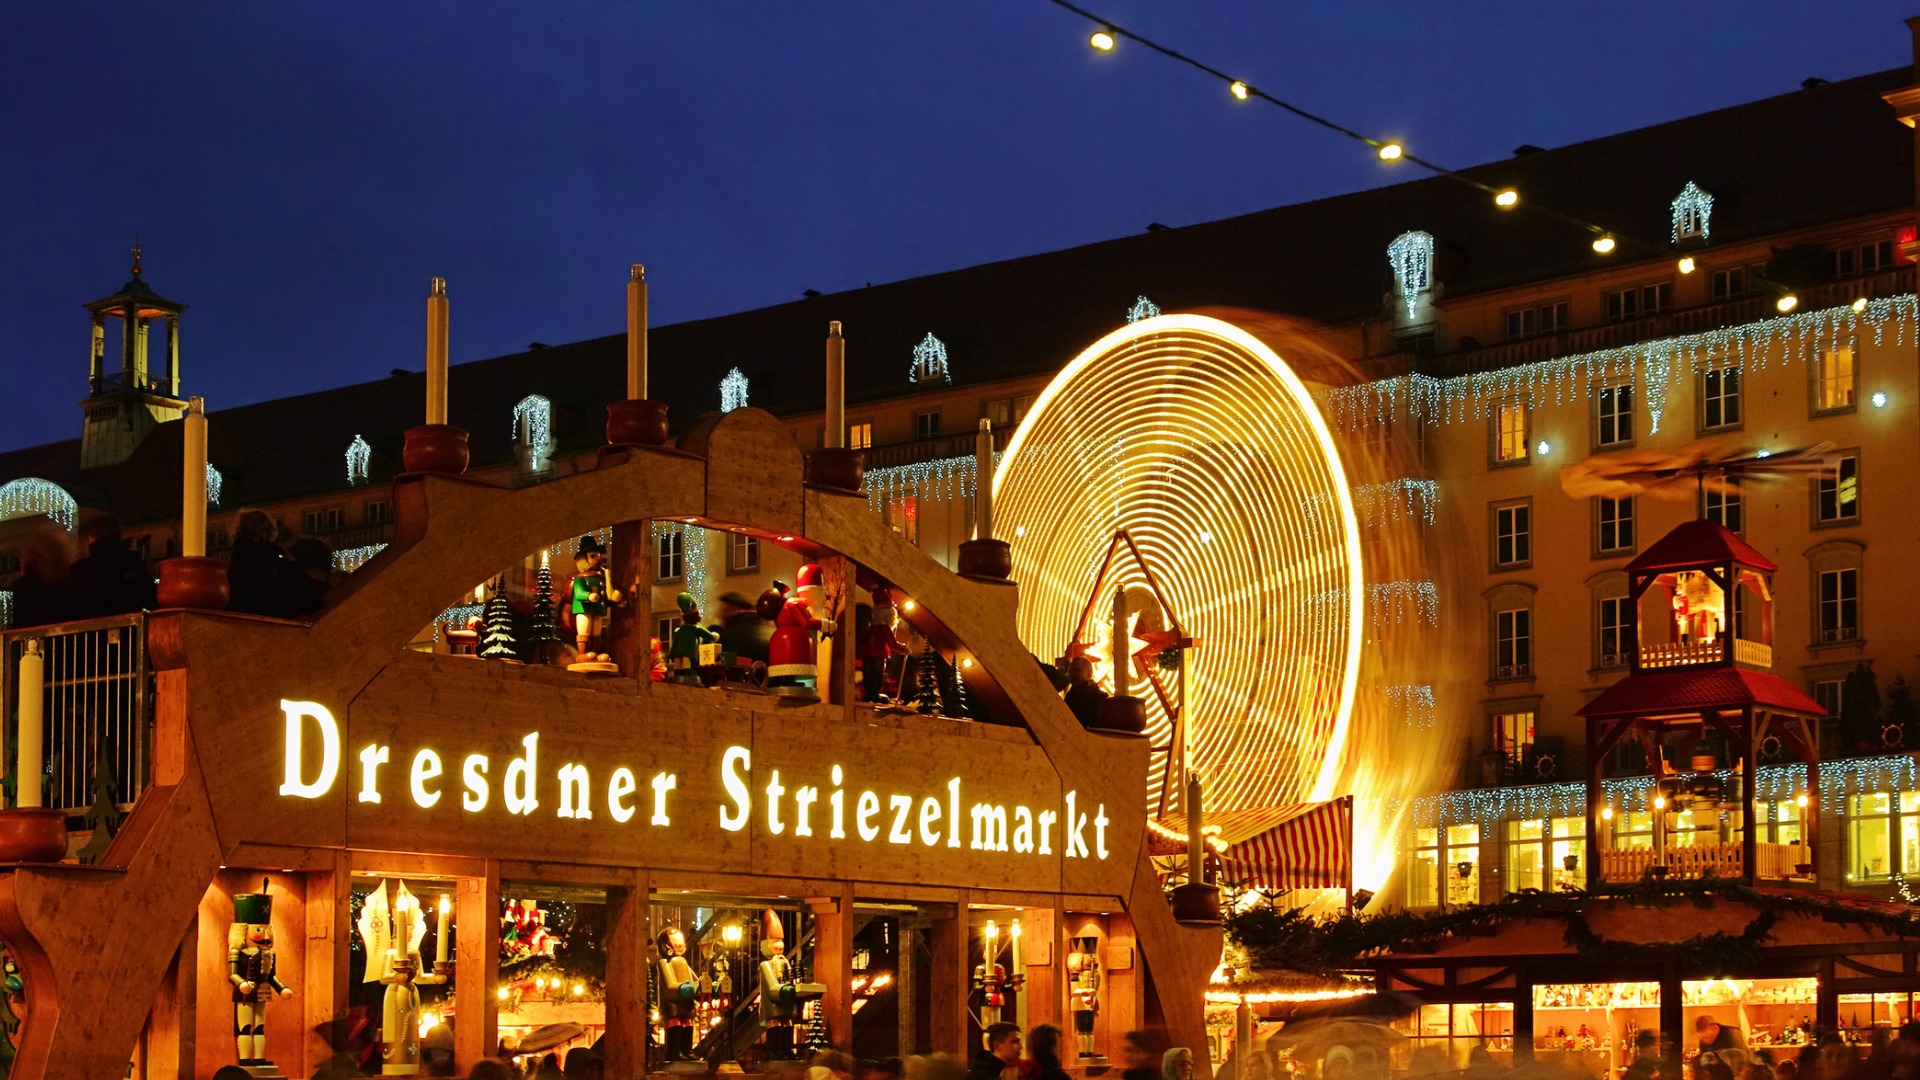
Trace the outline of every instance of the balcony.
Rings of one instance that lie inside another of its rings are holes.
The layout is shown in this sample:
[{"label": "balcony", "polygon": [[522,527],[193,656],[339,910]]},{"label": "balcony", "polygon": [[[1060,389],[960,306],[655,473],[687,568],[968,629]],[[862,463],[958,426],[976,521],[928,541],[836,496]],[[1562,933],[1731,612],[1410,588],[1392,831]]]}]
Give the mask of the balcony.
[{"label": "balcony", "polygon": [[1735,663],[1749,667],[1770,670],[1773,664],[1772,648],[1769,644],[1737,638],[1733,642]]},{"label": "balcony", "polygon": [[[1608,882],[1627,883],[1639,881],[1657,866],[1665,867],[1663,876],[1669,879],[1698,879],[1710,874],[1725,879],[1738,879],[1742,874],[1743,848],[1738,842],[1673,848],[1663,853],[1648,849],[1602,851],[1601,856],[1602,877]],[[1801,844],[1762,843],[1756,844],[1756,879],[1779,880],[1807,876],[1798,869],[1812,864],[1811,847]]]},{"label": "balcony", "polygon": [[[1423,373],[1440,378],[1493,370],[1744,324],[1778,316],[1774,293],[1768,292],[1650,316],[1480,347],[1464,347],[1441,357],[1423,360],[1417,365]],[[1845,305],[1863,297],[1870,299],[1914,293],[1916,285],[1915,266],[1908,266],[1885,272],[1831,282],[1796,291],[1802,311]]]},{"label": "balcony", "polygon": [[[865,448],[865,466],[868,471],[973,455],[976,431],[967,432]],[[993,433],[994,448],[996,452],[1004,450],[1011,436],[1013,427],[996,429]]]},{"label": "balcony", "polygon": [[151,777],[152,683],[145,647],[145,614],[132,614],[79,622],[10,630],[0,633],[0,698],[8,722],[4,745],[14,745],[13,719],[18,715],[16,682],[19,660],[28,638],[39,638],[44,659],[44,747],[49,770],[45,787],[45,805],[79,816],[106,794],[122,809],[129,809]]}]

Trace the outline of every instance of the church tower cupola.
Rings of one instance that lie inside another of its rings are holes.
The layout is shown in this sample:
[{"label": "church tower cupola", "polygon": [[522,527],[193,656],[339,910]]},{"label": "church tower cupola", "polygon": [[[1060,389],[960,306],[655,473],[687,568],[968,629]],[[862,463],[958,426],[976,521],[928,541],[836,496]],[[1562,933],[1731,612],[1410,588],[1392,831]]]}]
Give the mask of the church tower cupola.
[{"label": "church tower cupola", "polygon": [[[182,417],[188,405],[179,392],[179,322],[186,305],[161,297],[142,277],[142,250],[137,238],[132,251],[132,277],[115,294],[83,305],[91,314],[89,393],[83,401],[82,468],[94,468],[126,461],[157,424]],[[156,356],[149,345],[156,322],[164,327],[164,352]],[[109,360],[108,340],[114,340],[113,360]]]}]

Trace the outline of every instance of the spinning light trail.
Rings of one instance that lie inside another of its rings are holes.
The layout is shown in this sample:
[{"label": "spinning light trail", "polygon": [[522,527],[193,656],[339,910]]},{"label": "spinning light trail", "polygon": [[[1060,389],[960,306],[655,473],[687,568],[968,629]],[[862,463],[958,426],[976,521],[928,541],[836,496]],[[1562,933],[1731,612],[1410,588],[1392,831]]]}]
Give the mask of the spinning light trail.
[{"label": "spinning light trail", "polygon": [[[994,477],[996,516],[1013,543],[1014,579],[1021,583],[1020,635],[1048,660],[1065,652],[1088,600],[1125,587],[1135,613],[1151,602],[1143,572],[1132,559],[1115,559],[1100,580],[1094,580],[1116,529],[1128,529],[1185,630],[1202,643],[1180,656],[1191,722],[1188,765],[1207,780],[1209,806],[1224,809],[1322,800],[1338,794],[1351,722],[1363,635],[1363,574],[1354,505],[1337,449],[1308,390],[1282,359],[1253,335],[1214,318],[1179,314],[1148,318],[1108,334],[1069,364],[1041,394],[1013,438]],[[1172,719],[1153,694],[1146,694],[1150,737],[1160,746],[1172,739]],[[1343,598],[1333,619],[1310,598],[1331,593]],[[1147,630],[1161,612],[1143,612],[1138,628]],[[1156,762],[1151,800],[1165,775]]]}]

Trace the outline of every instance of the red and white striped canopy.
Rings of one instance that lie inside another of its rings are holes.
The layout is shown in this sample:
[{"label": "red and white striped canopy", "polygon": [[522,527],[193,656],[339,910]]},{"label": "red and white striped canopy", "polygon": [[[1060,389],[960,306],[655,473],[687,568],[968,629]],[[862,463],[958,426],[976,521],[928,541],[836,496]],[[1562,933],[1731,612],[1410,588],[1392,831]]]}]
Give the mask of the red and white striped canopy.
[{"label": "red and white striped canopy", "polygon": [[[1328,802],[1242,809],[1206,814],[1204,827],[1209,837],[1227,846],[1219,855],[1228,881],[1246,881],[1269,889],[1348,888],[1353,866],[1351,799],[1343,798]],[[1186,822],[1183,814],[1161,817],[1149,831],[1149,854],[1162,857],[1182,855],[1186,850]],[[1219,844],[1210,844],[1211,849],[1219,852]]]}]

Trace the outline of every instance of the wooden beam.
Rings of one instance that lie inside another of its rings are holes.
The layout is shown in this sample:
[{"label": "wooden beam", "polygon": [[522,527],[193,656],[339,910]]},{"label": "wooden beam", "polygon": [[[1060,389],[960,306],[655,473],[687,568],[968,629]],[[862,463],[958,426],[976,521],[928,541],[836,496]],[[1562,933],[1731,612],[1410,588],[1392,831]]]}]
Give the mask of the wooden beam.
[{"label": "wooden beam", "polygon": [[[963,1060],[971,1056],[972,1048],[966,1044],[969,1019],[967,1004],[971,972],[968,951],[968,906],[963,892],[952,916],[937,915],[931,920],[930,935],[929,1022],[928,1041],[930,1051],[959,1056]],[[909,1049],[901,1047],[903,1055]]]},{"label": "wooden beam", "polygon": [[346,1015],[350,988],[349,955],[351,936],[351,873],[345,852],[328,852],[334,865],[329,870],[309,872],[305,877],[305,939],[302,943],[306,954],[304,984],[296,990],[305,1013],[306,1045],[303,1062],[298,1066],[299,1075],[311,1075],[337,1051],[346,1048],[332,1044],[332,1022]]},{"label": "wooden beam", "polygon": [[457,885],[455,918],[456,952],[454,1049],[456,1073],[465,1075],[481,1060],[494,1055],[498,1042],[498,1006],[495,994],[499,953],[500,891],[498,865],[489,863],[483,876],[461,878]]},{"label": "wooden beam", "polygon": [[820,1004],[831,1046],[848,1053],[853,1053],[852,1032],[852,959],[855,928],[853,887],[844,882],[834,895],[808,899],[808,905],[814,920],[813,962],[812,977],[826,988]]},{"label": "wooden beam", "polygon": [[650,1036],[648,977],[654,952],[650,919],[651,894],[646,873],[641,870],[627,885],[608,889],[606,953],[606,1074],[611,1077],[638,1077],[647,1073]]}]

